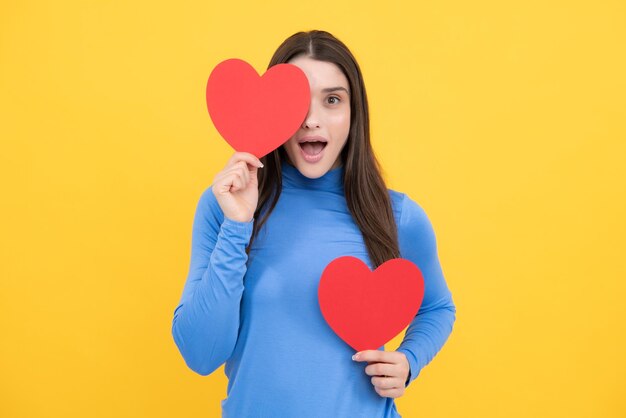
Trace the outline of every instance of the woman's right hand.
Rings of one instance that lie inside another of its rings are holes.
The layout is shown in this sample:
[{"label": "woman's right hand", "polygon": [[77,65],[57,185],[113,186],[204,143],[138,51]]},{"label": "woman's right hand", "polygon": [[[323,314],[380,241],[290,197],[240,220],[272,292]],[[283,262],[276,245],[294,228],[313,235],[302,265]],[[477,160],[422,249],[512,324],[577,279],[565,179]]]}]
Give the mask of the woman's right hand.
[{"label": "woman's right hand", "polygon": [[250,222],[253,218],[258,202],[258,188],[257,169],[263,166],[260,160],[252,154],[244,152],[235,152],[228,161],[224,169],[215,176],[213,183],[212,190],[225,216],[233,220],[240,222]]}]

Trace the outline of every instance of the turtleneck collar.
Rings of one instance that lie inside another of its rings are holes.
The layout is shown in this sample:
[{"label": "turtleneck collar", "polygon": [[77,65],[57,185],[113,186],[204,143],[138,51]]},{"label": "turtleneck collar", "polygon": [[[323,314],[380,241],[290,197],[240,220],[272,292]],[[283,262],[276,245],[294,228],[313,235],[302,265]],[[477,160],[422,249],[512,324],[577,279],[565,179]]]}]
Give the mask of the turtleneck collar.
[{"label": "turtleneck collar", "polygon": [[294,166],[283,159],[281,162],[281,167],[283,182],[283,187],[332,191],[338,191],[343,192],[343,181],[344,169],[343,165],[330,170],[320,177],[315,179],[312,179],[305,176]]}]

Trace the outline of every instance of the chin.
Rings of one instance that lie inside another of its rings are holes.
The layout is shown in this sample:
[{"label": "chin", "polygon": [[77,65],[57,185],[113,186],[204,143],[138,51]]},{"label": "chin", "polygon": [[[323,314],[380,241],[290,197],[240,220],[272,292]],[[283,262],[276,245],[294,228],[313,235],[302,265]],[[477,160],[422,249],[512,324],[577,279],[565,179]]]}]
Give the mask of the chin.
[{"label": "chin", "polygon": [[304,160],[304,158],[300,155],[300,147],[296,144],[295,149],[290,148],[286,153],[290,161],[298,170],[301,174],[308,178],[313,179],[321,177],[329,171],[334,164],[335,160],[332,155],[324,155],[321,160],[315,163],[311,163]]},{"label": "chin", "polygon": [[319,164],[313,165],[303,162],[297,161],[296,166],[302,175],[311,179],[315,179],[321,177],[325,174],[330,170],[331,165],[325,164],[321,165]]}]

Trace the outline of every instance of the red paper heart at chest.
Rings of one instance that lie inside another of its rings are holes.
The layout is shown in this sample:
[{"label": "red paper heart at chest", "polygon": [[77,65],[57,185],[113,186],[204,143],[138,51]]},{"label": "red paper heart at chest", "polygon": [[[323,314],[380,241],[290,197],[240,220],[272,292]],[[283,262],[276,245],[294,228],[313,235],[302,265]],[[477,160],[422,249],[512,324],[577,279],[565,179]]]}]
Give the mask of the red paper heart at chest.
[{"label": "red paper heart at chest", "polygon": [[249,152],[260,158],[282,145],[299,129],[307,114],[310,103],[310,90],[307,77],[301,69],[291,64],[279,64],[270,68],[263,76],[259,76],[252,66],[240,59],[228,59],[217,65],[210,74],[207,84],[206,93],[207,108],[214,125],[222,137],[237,151]]},{"label": "red paper heart at chest", "polygon": [[378,349],[400,333],[413,319],[419,310],[424,296],[424,281],[420,269],[413,263],[408,260],[400,258],[389,260],[381,265],[373,272],[357,257],[346,256],[337,258],[327,265],[321,277],[318,289],[318,300],[323,317],[338,336],[356,350]]}]

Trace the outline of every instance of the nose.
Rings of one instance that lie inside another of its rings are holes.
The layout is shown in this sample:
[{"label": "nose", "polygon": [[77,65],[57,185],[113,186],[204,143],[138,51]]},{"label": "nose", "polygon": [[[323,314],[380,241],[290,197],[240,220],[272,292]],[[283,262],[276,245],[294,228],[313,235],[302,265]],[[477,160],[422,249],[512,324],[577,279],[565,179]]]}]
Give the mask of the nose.
[{"label": "nose", "polygon": [[307,114],[301,126],[301,128],[306,129],[319,128],[320,126],[318,115],[314,105],[312,101]]}]

